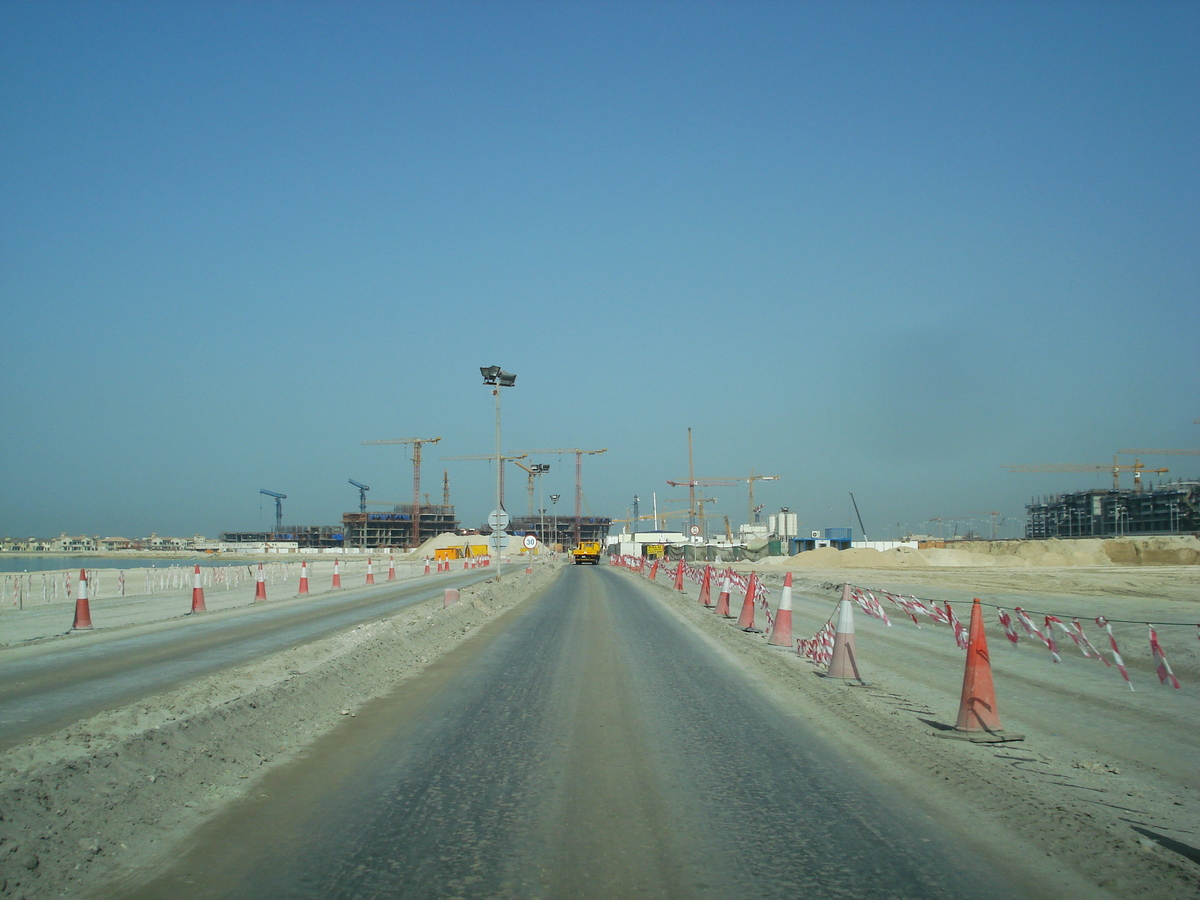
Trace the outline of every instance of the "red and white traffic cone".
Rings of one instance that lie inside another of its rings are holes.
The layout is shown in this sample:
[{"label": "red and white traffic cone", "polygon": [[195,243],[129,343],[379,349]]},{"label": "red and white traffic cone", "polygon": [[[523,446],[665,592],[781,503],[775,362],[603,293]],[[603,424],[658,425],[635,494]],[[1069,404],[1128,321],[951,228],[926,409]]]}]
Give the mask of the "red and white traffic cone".
[{"label": "red and white traffic cone", "polygon": [[655,581],[659,567],[659,560],[656,558],[651,568],[651,571],[649,576],[649,580]]},{"label": "red and white traffic cone", "polygon": [[1005,734],[999,718],[980,601],[977,597],[973,600],[966,662],[959,714],[953,733],[940,733],[944,736],[966,737],[975,741],[1005,741],[1020,740],[1023,736],[1010,733]]},{"label": "red and white traffic cone", "polygon": [[263,563],[258,563],[256,590],[254,602],[263,601],[267,600],[266,587]]},{"label": "red and white traffic cone", "polygon": [[681,557],[679,561],[674,578],[674,589],[679,592],[683,592],[683,585],[684,561]]},{"label": "red and white traffic cone", "polygon": [[372,565],[372,559],[369,557],[367,565],[366,584],[371,585],[375,584]]},{"label": "red and white traffic cone", "polygon": [[340,563],[339,559],[335,558],[334,563],[334,567],[332,579],[332,589],[341,589]]},{"label": "red and white traffic cone", "polygon": [[747,586],[745,597],[739,618],[736,624],[738,628],[748,632],[759,633],[762,631],[754,627],[755,603],[758,585],[756,573],[751,573]]},{"label": "red and white traffic cone", "polygon": [[394,581],[396,578],[395,572],[394,557],[389,556],[389,560],[388,581]]},{"label": "red and white traffic cone", "polygon": [[429,575],[431,572],[430,566],[430,562],[429,558],[425,558],[424,575]]},{"label": "red and white traffic cone", "polygon": [[855,638],[853,603],[850,594],[850,587],[847,583],[843,588],[842,598],[839,605],[832,658],[826,677],[862,681],[857,665]]},{"label": "red and white traffic cone", "polygon": [[86,574],[85,570],[81,569],[79,579],[74,623],[72,630],[92,630],[93,626],[90,616],[90,612]]},{"label": "red and white traffic cone", "polygon": [[298,593],[300,595],[307,595],[309,592],[309,584],[306,561],[302,561],[302,565]]},{"label": "red and white traffic cone", "polygon": [[727,568],[723,574],[717,604],[714,611],[716,615],[728,618],[732,617],[730,611],[730,585],[731,581],[730,570]]},{"label": "red and white traffic cone", "polygon": [[790,650],[793,646],[792,633],[792,584],[793,574],[789,571],[786,576],[774,621],[774,625],[768,641],[770,645],[786,647]]},{"label": "red and white traffic cone", "polygon": [[200,566],[195,564],[191,610],[192,613],[205,612],[206,608],[201,578]]},{"label": "red and white traffic cone", "polygon": [[706,565],[703,574],[699,597],[699,604],[710,609],[713,605],[711,597],[711,585],[712,569],[711,565]]}]

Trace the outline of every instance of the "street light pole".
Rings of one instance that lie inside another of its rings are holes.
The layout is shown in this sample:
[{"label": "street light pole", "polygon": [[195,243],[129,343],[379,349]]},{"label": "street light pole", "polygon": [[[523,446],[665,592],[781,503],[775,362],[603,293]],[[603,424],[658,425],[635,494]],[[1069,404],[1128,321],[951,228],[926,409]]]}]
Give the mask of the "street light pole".
[{"label": "street light pole", "polygon": [[557,503],[560,498],[561,494],[551,494],[550,497],[553,507],[553,528],[554,532],[552,546],[558,544],[558,531],[557,508]]},{"label": "street light pole", "polygon": [[496,553],[496,579],[500,582],[502,570],[502,539],[504,523],[504,515],[501,491],[503,459],[501,453],[501,433],[500,388],[514,386],[516,375],[505,372],[498,366],[480,367],[484,385],[492,385],[496,408],[496,459],[497,463],[495,520],[491,537]]}]

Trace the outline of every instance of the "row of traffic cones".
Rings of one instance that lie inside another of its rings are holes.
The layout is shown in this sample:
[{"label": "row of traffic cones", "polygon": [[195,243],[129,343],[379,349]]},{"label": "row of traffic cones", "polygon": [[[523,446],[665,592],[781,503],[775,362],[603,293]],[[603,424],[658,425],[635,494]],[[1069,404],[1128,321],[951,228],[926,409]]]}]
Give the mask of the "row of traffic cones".
[{"label": "row of traffic cones", "polygon": [[[86,570],[80,569],[74,622],[72,627],[73,631],[93,630],[94,626],[91,621]],[[207,612],[201,574],[200,565],[196,563],[194,570],[191,613]],[[254,602],[267,601],[265,574],[263,563],[259,563],[257,574]],[[302,561],[298,595],[306,595],[310,593],[307,561]],[[341,589],[341,581],[339,561],[335,558],[332,585],[334,589]],[[371,585],[376,583],[373,575],[372,560],[368,558],[366,584]],[[395,580],[394,559],[390,559],[388,581]]]},{"label": "row of traffic cones", "polygon": [[[1022,739],[1022,735],[1005,733],[999,718],[980,600],[976,597],[972,606],[966,663],[958,717],[953,731],[941,732],[946,737],[963,737],[976,742],[1010,741]],[[844,584],[837,612],[833,652],[826,677],[863,683],[856,651],[853,605],[850,585]],[[787,572],[768,641],[769,645],[790,648],[795,644],[792,633],[792,572]],[[706,565],[701,581],[698,602],[723,617],[732,618],[729,603],[731,577],[728,568],[724,573],[715,607],[711,599],[712,567]],[[754,627],[754,607],[757,590],[757,574],[751,573],[737,626],[744,631],[762,633]],[[683,562],[681,559],[675,574],[675,589],[682,591]],[[654,581],[659,564],[656,559],[649,578]]]}]

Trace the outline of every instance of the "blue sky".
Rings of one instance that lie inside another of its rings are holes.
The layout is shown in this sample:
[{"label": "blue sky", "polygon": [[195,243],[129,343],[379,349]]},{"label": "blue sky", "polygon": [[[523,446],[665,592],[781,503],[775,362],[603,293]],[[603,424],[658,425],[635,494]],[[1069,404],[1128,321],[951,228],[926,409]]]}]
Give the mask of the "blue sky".
[{"label": "blue sky", "polygon": [[[1003,463],[1108,463],[1121,447],[1200,447],[1200,302],[1200,5],[1192,3],[67,3],[0,2],[0,378],[0,533],[206,534],[271,525],[274,505],[258,489],[286,492],[285,521],[326,525],[358,505],[349,477],[371,484],[373,500],[407,500],[412,472],[402,448],[361,445],[380,438],[443,437],[425,450],[424,490],[440,499],[443,467],[462,520],[476,524],[494,504],[491,465],[436,459],[494,449],[494,407],[477,367],[496,363],[519,375],[503,399],[504,447],[608,447],[583,463],[587,510],[621,518],[634,496],[683,497],[664,481],[687,478],[687,427],[694,428],[696,476],[781,475],[756,489],[768,512],[790,506],[806,530],[849,524],[848,492],[855,492],[870,537],[997,509],[1018,534],[1031,495],[1110,484],[1110,475],[1012,475]],[[550,457],[545,491],[573,496],[573,457]],[[713,488],[715,514],[745,519],[745,488]],[[1194,479],[1200,457],[1145,458]],[[511,475],[507,507],[525,511],[523,483]]]}]

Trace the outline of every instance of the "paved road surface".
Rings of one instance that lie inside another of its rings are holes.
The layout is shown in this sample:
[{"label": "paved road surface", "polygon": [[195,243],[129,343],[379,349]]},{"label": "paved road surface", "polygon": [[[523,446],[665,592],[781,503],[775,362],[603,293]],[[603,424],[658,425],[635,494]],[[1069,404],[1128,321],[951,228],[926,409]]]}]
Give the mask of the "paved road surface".
[{"label": "paved road surface", "polygon": [[308,599],[279,602],[170,620],[145,628],[75,634],[52,645],[11,649],[0,655],[0,749],[5,749],[85,717],[170,689],[199,677],[288,649],[354,625],[392,615],[405,607],[440,595],[445,587],[459,587],[488,578],[491,572],[473,572],[388,586],[316,595]]},{"label": "paved road surface", "polygon": [[929,818],[844,766],[799,720],[783,716],[771,700],[656,602],[646,588],[612,570],[569,567],[542,597],[497,622],[317,744],[300,761],[265,778],[257,797],[229,809],[203,830],[195,847],[172,868],[138,890],[123,884],[114,895],[137,898],[367,898],[532,897],[537,898],[1020,897],[1023,892],[985,864],[963,856]]}]

